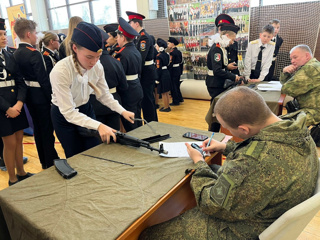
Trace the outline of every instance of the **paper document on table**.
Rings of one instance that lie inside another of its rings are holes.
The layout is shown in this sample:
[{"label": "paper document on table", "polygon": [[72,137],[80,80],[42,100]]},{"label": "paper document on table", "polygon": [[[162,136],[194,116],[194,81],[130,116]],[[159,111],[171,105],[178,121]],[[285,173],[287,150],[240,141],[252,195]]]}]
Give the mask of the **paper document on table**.
[{"label": "paper document on table", "polygon": [[[167,157],[189,157],[187,150],[187,148],[185,145],[186,142],[166,142],[159,142],[159,147],[161,143],[162,145],[163,143],[163,149],[169,152],[166,154],[161,153],[160,156]],[[195,143],[200,146],[201,144],[202,146],[202,142],[198,141],[193,141],[195,142],[187,142],[188,143],[191,145],[193,143]],[[205,152],[205,156],[209,156],[211,154],[209,154]]]},{"label": "paper document on table", "polygon": [[269,82],[264,84],[263,82],[263,84],[259,84],[257,85],[257,89],[263,91],[281,91],[282,86],[280,82],[278,81],[271,81]]}]

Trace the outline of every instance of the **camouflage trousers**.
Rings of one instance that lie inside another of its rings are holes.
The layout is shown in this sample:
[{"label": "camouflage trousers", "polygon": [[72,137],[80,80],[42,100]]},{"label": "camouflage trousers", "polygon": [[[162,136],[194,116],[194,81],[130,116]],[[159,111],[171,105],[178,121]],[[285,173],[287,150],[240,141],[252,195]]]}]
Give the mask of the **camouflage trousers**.
[{"label": "camouflage trousers", "polygon": [[179,216],[168,221],[148,228],[143,231],[139,238],[139,240],[200,240],[211,239],[209,240],[229,239],[239,239],[228,229],[221,229],[221,225],[217,220],[216,224],[208,224],[212,222],[212,218],[205,214],[199,211],[197,207],[190,210]]}]

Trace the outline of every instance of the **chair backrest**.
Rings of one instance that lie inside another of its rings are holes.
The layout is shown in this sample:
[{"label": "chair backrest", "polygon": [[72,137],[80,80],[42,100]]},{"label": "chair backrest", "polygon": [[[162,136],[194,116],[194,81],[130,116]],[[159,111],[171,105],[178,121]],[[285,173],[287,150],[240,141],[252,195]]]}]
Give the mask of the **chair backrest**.
[{"label": "chair backrest", "polygon": [[259,240],[280,240],[297,239],[303,230],[312,219],[320,210],[320,166],[319,168],[318,178],[315,191],[313,196],[305,201],[290,209],[282,215],[266,229],[259,235]]}]

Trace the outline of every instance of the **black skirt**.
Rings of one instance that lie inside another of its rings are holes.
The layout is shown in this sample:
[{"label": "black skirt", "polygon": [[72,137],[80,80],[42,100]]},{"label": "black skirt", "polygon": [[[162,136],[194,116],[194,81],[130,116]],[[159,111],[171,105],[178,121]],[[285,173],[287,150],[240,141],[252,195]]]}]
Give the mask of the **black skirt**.
[{"label": "black skirt", "polygon": [[159,94],[164,93],[171,91],[171,83],[170,74],[168,70],[167,69],[163,69],[162,71],[161,69],[161,76],[159,80],[159,83],[157,87],[157,90]]},{"label": "black skirt", "polygon": [[29,127],[29,126],[24,108],[22,108],[21,111],[20,115],[15,118],[7,118],[6,116],[6,112],[0,110],[0,126],[1,124],[0,133],[0,137],[10,136],[11,135],[20,130],[22,130]]}]

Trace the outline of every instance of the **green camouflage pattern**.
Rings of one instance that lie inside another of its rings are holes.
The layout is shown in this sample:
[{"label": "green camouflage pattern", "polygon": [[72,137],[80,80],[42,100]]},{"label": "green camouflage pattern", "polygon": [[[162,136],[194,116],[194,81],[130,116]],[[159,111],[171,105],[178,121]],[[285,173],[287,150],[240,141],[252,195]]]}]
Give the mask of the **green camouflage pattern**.
[{"label": "green camouflage pattern", "polygon": [[295,73],[291,74],[287,73],[281,73],[280,82],[283,84],[281,92],[290,96],[296,98],[300,106],[301,111],[304,111],[307,115],[307,126],[314,125],[320,123],[320,63],[317,59],[313,58],[305,64],[305,65],[298,69]]},{"label": "green camouflage pattern", "polygon": [[216,175],[205,162],[201,161],[195,164],[196,170],[191,181],[191,186],[197,200],[197,207],[167,222],[150,227],[143,232],[139,239],[159,239],[163,240],[196,239],[258,239],[259,234],[286,211],[312,196],[316,185],[319,164],[316,147],[306,126],[306,114],[302,112],[298,114],[289,114],[283,117],[283,121],[279,121],[264,128],[256,135],[240,143],[229,142],[224,153],[227,157],[225,162]]}]

